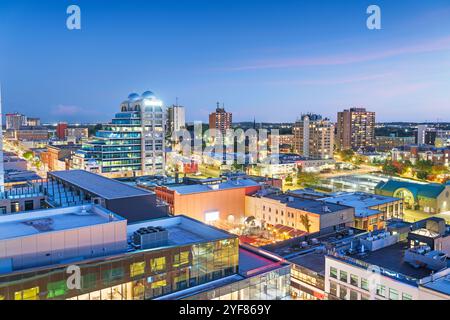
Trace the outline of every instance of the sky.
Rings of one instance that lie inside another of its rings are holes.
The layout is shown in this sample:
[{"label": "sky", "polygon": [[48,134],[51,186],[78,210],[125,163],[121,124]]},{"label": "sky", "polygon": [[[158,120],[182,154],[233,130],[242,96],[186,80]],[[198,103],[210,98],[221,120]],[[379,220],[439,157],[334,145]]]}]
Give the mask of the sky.
[{"label": "sky", "polygon": [[[446,0],[405,0],[399,1],[373,0],[171,0],[0,0],[0,80],[2,87],[3,113],[20,112],[32,117],[40,117],[45,122],[67,121],[72,122],[108,122],[119,109],[119,105],[132,92],[152,91],[168,105],[178,102],[186,108],[187,121],[206,121],[218,101],[233,113],[233,121],[292,122],[303,113],[314,112],[335,120],[337,111],[351,107],[364,107],[377,113],[377,121],[450,121],[450,2]],[[382,30],[370,30],[366,27],[367,7],[373,3],[381,8]],[[75,4],[81,8],[81,30],[67,30],[67,6]]]}]

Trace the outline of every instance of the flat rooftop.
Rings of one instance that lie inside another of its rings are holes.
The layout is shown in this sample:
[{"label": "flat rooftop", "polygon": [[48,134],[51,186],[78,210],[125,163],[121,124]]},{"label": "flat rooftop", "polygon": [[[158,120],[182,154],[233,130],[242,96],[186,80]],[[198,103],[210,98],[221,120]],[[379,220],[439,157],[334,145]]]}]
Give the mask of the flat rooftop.
[{"label": "flat rooftop", "polygon": [[422,286],[431,290],[445,294],[450,296],[450,280],[450,279],[448,275],[429,282],[423,285]]},{"label": "flat rooftop", "polygon": [[[179,216],[155,219],[143,222],[128,224],[127,229],[127,236],[131,237],[136,230],[145,227],[162,227],[168,231],[168,241],[166,245],[162,246],[163,247],[186,245],[194,243],[207,242],[219,240],[238,238],[238,237],[227,232],[182,215]],[[160,247],[154,249],[160,249]]]},{"label": "flat rooftop", "polygon": [[349,209],[349,207],[344,205],[337,204],[331,203],[326,203],[323,201],[316,200],[306,199],[290,196],[287,194],[270,194],[263,197],[276,200],[287,205],[289,207],[313,213],[318,214],[324,214],[336,212],[343,210]]},{"label": "flat rooftop", "polygon": [[324,276],[325,272],[325,251],[314,251],[304,254],[298,255],[294,257],[288,259],[288,261],[305,268],[313,271]]},{"label": "flat rooftop", "polygon": [[407,262],[404,261],[404,257],[405,251],[409,248],[407,242],[399,242],[395,244],[381,249],[373,252],[367,252],[362,256],[358,254],[352,255],[348,255],[355,259],[363,261],[370,264],[375,265],[388,270],[417,279],[421,279],[430,276],[433,271],[431,269],[423,268],[415,268]]},{"label": "flat rooftop", "polygon": [[74,229],[89,226],[109,223],[113,221],[120,221],[124,220],[122,217],[118,216],[106,209],[97,205],[86,205],[82,206],[68,207],[62,208],[41,210],[37,210],[30,212],[14,214],[10,215],[0,216],[0,240],[3,240],[30,236],[43,233],[50,232]]},{"label": "flat rooftop", "polygon": [[385,196],[366,193],[360,192],[355,192],[353,193],[346,193],[320,199],[329,203],[340,204],[348,206],[355,208],[355,216],[360,217],[365,217],[377,214],[381,211],[371,208],[373,207],[401,200],[402,199],[391,197]]},{"label": "flat rooftop", "polygon": [[241,179],[237,180],[228,181],[216,184],[209,185],[199,184],[188,185],[174,186],[169,186],[168,188],[180,194],[191,194],[207,192],[218,191],[224,190],[241,188],[259,186],[258,183],[250,179]]},{"label": "flat rooftop", "polygon": [[55,171],[47,173],[49,176],[53,176],[88,192],[108,200],[141,196],[152,194],[150,191],[138,188],[116,180],[104,177],[100,175],[83,170],[67,170],[65,171]]}]

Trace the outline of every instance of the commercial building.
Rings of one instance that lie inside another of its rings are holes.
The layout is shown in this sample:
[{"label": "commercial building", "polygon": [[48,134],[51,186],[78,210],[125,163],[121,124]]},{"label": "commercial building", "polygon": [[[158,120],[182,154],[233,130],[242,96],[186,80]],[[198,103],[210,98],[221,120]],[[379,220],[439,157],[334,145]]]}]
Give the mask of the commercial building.
[{"label": "commercial building", "polygon": [[378,184],[375,189],[375,193],[381,195],[403,199],[404,206],[409,209],[418,210],[428,213],[436,214],[444,212],[450,211],[450,183],[443,184],[412,182],[399,180],[390,180],[386,181],[383,181]]},{"label": "commercial building", "polygon": [[160,186],[155,188],[155,192],[158,198],[168,204],[170,213],[174,215],[185,215],[197,220],[207,223],[221,223],[240,224],[245,217],[246,196],[257,192],[262,186],[258,183],[249,179],[231,179],[224,182],[215,180],[208,184],[199,184],[172,186]]},{"label": "commercial building", "polygon": [[167,132],[169,136],[170,137],[171,137],[173,132],[176,132],[186,127],[185,118],[185,109],[183,106],[173,105],[174,106],[170,106],[167,110]]},{"label": "commercial building", "polygon": [[41,126],[41,122],[40,118],[34,118],[28,117],[27,120],[27,126],[33,126],[31,127]]},{"label": "commercial building", "polygon": [[356,149],[365,148],[374,145],[375,133],[375,112],[366,111],[366,108],[350,108],[349,110],[345,110],[341,112],[338,112],[337,119],[337,128],[336,145],[339,150]]},{"label": "commercial building", "polygon": [[403,200],[399,198],[395,198],[391,197],[360,192],[353,193],[346,193],[340,194],[320,199],[328,203],[339,204],[355,208],[355,213],[354,228],[369,231],[374,231],[384,229],[386,226],[386,221],[392,219],[402,219],[403,215]]},{"label": "commercial building", "polygon": [[48,145],[46,152],[40,153],[41,160],[46,167],[48,171],[57,171],[68,170],[70,161],[69,161],[74,153],[82,146],[79,145]]},{"label": "commercial building", "polygon": [[18,113],[9,113],[5,115],[6,119],[6,129],[9,130],[16,130],[20,128],[20,127],[27,126],[27,118],[25,115]]},{"label": "commercial building", "polygon": [[[1,240],[7,247],[0,259],[0,300],[140,300],[161,298],[186,299],[200,295],[208,299],[285,299],[289,293],[290,264],[271,260],[261,253],[239,248],[238,237],[183,216],[159,219],[128,225],[126,220],[101,207],[92,205],[49,210],[0,218]],[[75,272],[79,275],[80,282],[72,286],[71,278]]]},{"label": "commercial building", "polygon": [[[325,258],[325,290],[330,298],[350,300],[414,300],[442,298],[442,293],[437,293],[433,290],[426,290],[427,285],[433,287],[432,279],[437,273],[437,279],[448,273],[449,262],[447,258],[449,238],[448,231],[438,234],[433,234],[432,237],[439,237],[443,243],[446,243],[447,249],[443,251],[436,247],[430,247],[418,241],[399,241],[399,235],[394,232],[387,232],[383,231],[362,236],[353,240],[347,246],[329,251]],[[415,233],[424,233],[423,229],[416,229],[416,226],[411,226],[412,230],[408,236],[408,240]],[[426,231],[434,233],[433,227],[428,226]]]},{"label": "commercial building", "polygon": [[88,138],[89,136],[88,128],[78,127],[70,127],[65,130],[65,135],[67,140],[71,140],[72,139],[76,141],[74,142],[78,142],[80,141]]},{"label": "commercial building", "polygon": [[49,136],[48,129],[44,127],[32,127],[24,126],[26,127],[21,127],[17,129],[12,129],[6,132],[5,138],[9,140],[19,141],[40,142],[47,142]]},{"label": "commercial building", "polygon": [[209,130],[214,129],[221,132],[223,136],[226,132],[226,130],[231,129],[232,125],[232,113],[228,112],[225,111],[225,108],[221,108],[219,107],[219,103],[217,103],[217,107],[215,112],[211,113],[209,116]]},{"label": "commercial building", "polygon": [[376,150],[384,152],[385,151],[389,151],[395,148],[413,144],[415,143],[415,139],[413,136],[409,137],[405,137],[385,136],[376,136],[375,139],[375,146]]},{"label": "commercial building", "polygon": [[334,125],[327,119],[323,119],[322,116],[314,114],[305,114],[293,125],[294,141],[294,151],[299,154],[307,158],[324,159],[333,159],[334,143]]},{"label": "commercial building", "polygon": [[164,113],[161,102],[152,92],[148,91],[141,95],[135,94],[130,94],[127,100],[121,104],[121,111],[117,113],[111,123],[103,125],[102,130],[98,131],[91,141],[83,143],[82,149],[75,154],[73,161],[74,168],[90,170],[91,166],[100,173],[112,177],[135,176],[159,174],[164,174],[165,163],[164,154],[165,143],[164,120]]},{"label": "commercial building", "polygon": [[47,179],[43,185],[45,192],[47,202],[53,207],[64,207],[95,203],[100,204],[107,209],[118,214],[120,214],[130,222],[135,222],[167,216],[167,206],[157,200],[155,193],[150,191],[139,188],[96,174],[82,170],[72,170],[68,171],[59,171],[49,172]]},{"label": "commercial building", "polygon": [[246,215],[255,217],[260,222],[262,226],[271,228],[280,225],[309,233],[313,233],[326,230],[333,231],[342,228],[352,226],[354,222],[355,209],[347,206],[310,199],[305,199],[292,194],[287,194],[276,192],[268,193],[263,190],[255,194],[246,196]]},{"label": "commercial building", "polygon": [[66,129],[68,128],[68,124],[65,122],[61,122],[57,124],[56,131],[56,136],[61,140],[65,140],[66,136]]},{"label": "commercial building", "polygon": [[420,160],[432,162],[433,165],[439,166],[443,166],[450,167],[450,148],[448,147],[438,148],[431,146],[424,145],[420,146],[414,145],[409,145],[392,149],[391,153],[393,161],[410,161],[414,165]]}]

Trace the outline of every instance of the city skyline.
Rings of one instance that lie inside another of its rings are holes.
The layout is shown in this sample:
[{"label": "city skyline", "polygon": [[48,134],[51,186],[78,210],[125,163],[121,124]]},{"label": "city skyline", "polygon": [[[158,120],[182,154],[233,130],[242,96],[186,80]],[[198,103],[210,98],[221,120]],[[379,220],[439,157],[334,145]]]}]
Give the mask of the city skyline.
[{"label": "city skyline", "polygon": [[450,26],[441,23],[450,17],[450,6],[444,1],[435,1],[431,4],[413,0],[406,5],[384,1],[377,2],[382,11],[382,30],[367,30],[366,25],[368,1],[349,1],[344,4],[331,1],[284,1],[234,2],[216,1],[212,4],[201,1],[152,1],[106,6],[99,1],[77,1],[82,13],[82,30],[69,31],[65,24],[68,1],[57,3],[46,1],[36,3],[25,1],[2,1],[0,7],[0,71],[3,90],[3,113],[19,112],[32,116],[40,116],[44,122],[68,121],[85,123],[104,122],[111,118],[124,96],[131,92],[143,92],[150,89],[169,106],[177,101],[186,108],[186,122],[201,120],[206,123],[218,100],[232,113],[234,121],[281,122],[293,122],[303,113],[313,111],[336,121],[337,112],[352,107],[364,107],[377,113],[377,122],[398,121],[430,122],[450,120],[445,112],[450,100],[448,75],[445,67],[450,65]]}]

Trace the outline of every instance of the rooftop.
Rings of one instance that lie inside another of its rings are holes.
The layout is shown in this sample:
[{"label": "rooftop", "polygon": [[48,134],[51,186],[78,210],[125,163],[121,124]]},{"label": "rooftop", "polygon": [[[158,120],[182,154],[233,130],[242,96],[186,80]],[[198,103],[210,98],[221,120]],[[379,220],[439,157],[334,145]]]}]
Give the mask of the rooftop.
[{"label": "rooftop", "polygon": [[238,180],[233,180],[211,185],[195,184],[191,185],[171,186],[168,188],[180,194],[190,194],[207,192],[224,190],[241,188],[259,186],[258,182],[248,179],[240,179]]},{"label": "rooftop", "polygon": [[[404,256],[405,252],[409,247],[407,242],[399,242],[393,245],[388,246],[376,251],[369,252],[365,252],[364,255],[359,254],[349,255],[351,257],[371,265],[375,265],[392,272],[407,276],[418,280],[429,276],[433,272],[431,269],[423,268],[415,268],[409,263],[404,261]],[[390,276],[396,276],[394,273]]]},{"label": "rooftop", "polygon": [[324,276],[325,272],[325,251],[320,250],[298,255],[288,259],[288,261],[305,268],[313,271]]},{"label": "rooftop", "polygon": [[450,296],[450,277],[447,273],[447,275],[439,278],[422,285],[424,287],[428,289],[436,291]]},{"label": "rooftop", "polygon": [[380,182],[376,187],[376,189],[385,192],[391,193],[395,193],[398,189],[405,188],[409,190],[413,195],[416,200],[419,196],[432,199],[436,198],[444,191],[446,186],[444,184],[430,183],[420,183],[405,181],[393,180],[389,180],[385,182]]},{"label": "rooftop", "polygon": [[[131,237],[136,230],[145,227],[162,227],[168,231],[168,243],[164,246],[177,246],[205,242],[237,238],[238,237],[229,233],[211,226],[204,224],[198,221],[185,216],[180,215],[174,217],[155,219],[143,222],[128,224],[127,229],[127,236]],[[161,247],[155,248],[160,249]]]},{"label": "rooftop", "polygon": [[60,231],[107,223],[114,221],[120,221],[125,220],[104,208],[96,205],[78,206],[53,209],[38,210],[17,214],[0,216],[0,240],[24,237],[47,232]]},{"label": "rooftop", "polygon": [[286,204],[289,207],[309,212],[317,214],[323,214],[332,213],[347,209],[350,207],[342,205],[331,203],[327,203],[318,200],[304,199],[287,195],[288,194],[271,194],[263,197],[279,201]]},{"label": "rooftop", "polygon": [[365,217],[377,214],[381,211],[371,208],[381,205],[401,200],[402,199],[391,197],[360,192],[354,193],[346,193],[320,199],[330,203],[340,204],[356,208],[355,209],[355,216],[360,217]]},{"label": "rooftop", "polygon": [[151,192],[111,179],[83,170],[67,170],[65,171],[58,171],[48,172],[49,176],[53,176],[93,194],[108,200],[115,199],[149,195]]}]

